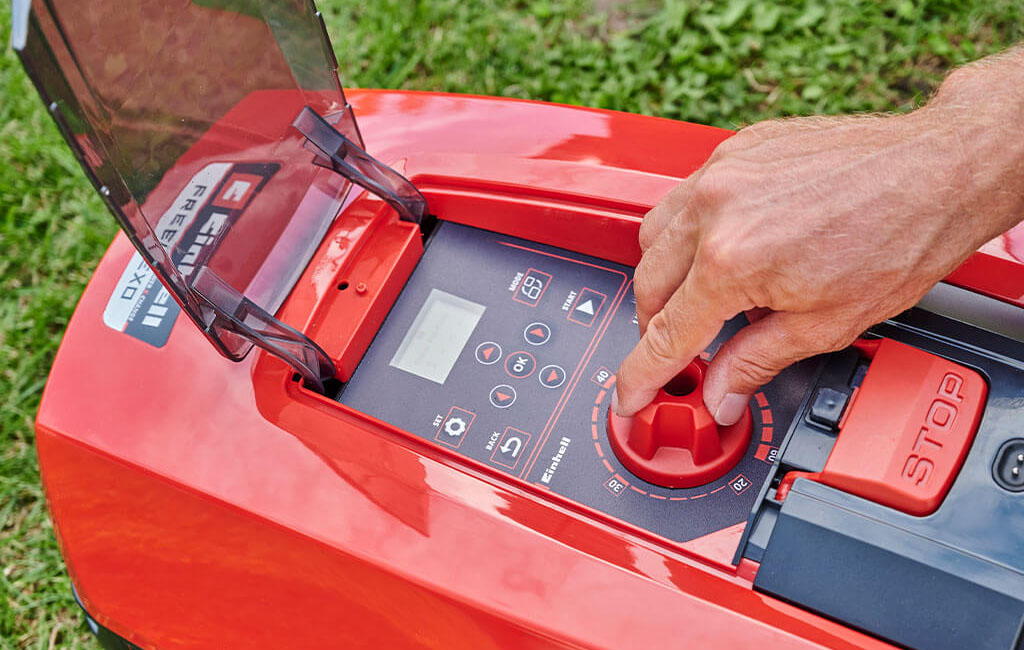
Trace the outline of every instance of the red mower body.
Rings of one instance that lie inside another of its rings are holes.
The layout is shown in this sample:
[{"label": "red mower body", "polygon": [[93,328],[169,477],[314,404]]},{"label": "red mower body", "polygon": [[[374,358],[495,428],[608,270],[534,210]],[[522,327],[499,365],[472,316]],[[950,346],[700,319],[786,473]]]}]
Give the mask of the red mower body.
[{"label": "red mower body", "polygon": [[[444,435],[481,435],[482,409],[459,402],[438,404],[436,441],[353,405],[361,394],[333,398],[300,380],[290,365],[261,349],[231,363],[186,317],[177,318],[160,346],[126,334],[110,324],[110,301],[124,286],[135,248],[119,234],[99,265],[73,315],[49,377],[37,419],[38,449],[47,498],[70,575],[86,612],[105,629],[146,650],[326,648],[886,648],[910,640],[779,582],[789,574],[812,586],[823,578],[806,567],[785,569],[794,556],[822,562],[793,542],[759,541],[753,530],[775,516],[775,540],[794,528],[792,509],[815,500],[852,498],[873,519],[921,539],[935,539],[1006,569],[977,579],[1001,597],[993,634],[976,647],[993,647],[1010,637],[1021,564],[1002,560],[1019,541],[1020,494],[992,482],[993,451],[1015,436],[1006,423],[1020,420],[1021,407],[992,405],[1023,385],[1019,345],[981,334],[969,344],[999,350],[1005,362],[963,354],[948,339],[976,334],[929,320],[886,325],[873,336],[898,339],[980,371],[990,386],[974,450],[951,464],[948,494],[931,512],[913,517],[803,477],[774,493],[789,469],[786,455],[815,417],[813,391],[833,370],[806,371],[806,394],[795,395],[790,415],[772,394],[756,398],[750,456],[763,465],[761,480],[727,474],[720,487],[676,493],[647,485],[618,466],[602,430],[615,369],[585,360],[536,377],[592,397],[580,439],[551,455],[538,426],[528,461],[557,468],[587,454],[611,472],[595,489],[622,490],[638,510],[675,497],[680,509],[734,492],[752,500],[737,520],[686,540],[562,491],[515,460],[500,462],[509,435],[527,432],[512,420],[489,457],[472,458]],[[617,273],[639,261],[638,230],[644,213],[681,179],[695,171],[731,132],[657,118],[524,101],[427,93],[361,90],[348,93],[367,151],[411,180],[448,233],[458,225],[556,257]],[[356,387],[375,345],[385,345],[385,321],[426,263],[421,229],[368,191],[350,191],[274,316],[317,342],[334,365],[336,381]],[[1021,234],[1010,233],[977,254],[948,279],[1002,314],[1019,314],[1024,302],[1024,264],[1015,254]],[[230,111],[217,128],[242,128],[253,115],[296,111],[290,98],[266,93],[249,96]],[[628,305],[628,272],[618,292],[587,286],[561,309],[574,314],[586,296],[600,296],[589,355],[603,344],[602,305]],[[308,164],[311,152],[298,150],[293,161],[279,151],[235,156],[231,164]],[[217,138],[207,135],[179,163],[183,176],[198,174]],[[425,396],[380,384],[381,399],[415,411]],[[973,546],[1000,517],[1012,519],[986,551]],[[961,513],[967,498],[993,511],[968,524]],[[178,188],[155,187],[145,205],[170,204]],[[279,170],[259,192],[269,198],[293,176]],[[515,377],[529,370],[504,366],[522,405],[531,395]],[[255,222],[277,209],[265,196],[245,214]],[[225,180],[214,202],[248,201]],[[850,589],[838,564],[821,575],[834,577],[834,592]],[[252,274],[239,255],[224,276]],[[877,598],[897,602],[905,585],[893,584]],[[932,344],[914,337],[929,327],[946,336]],[[570,317],[557,335],[591,326]],[[871,360],[848,350],[851,369]],[[458,427],[447,425],[458,412],[469,414]],[[309,202],[319,180],[303,184]],[[460,284],[472,276],[453,264]],[[856,385],[844,399],[857,408]]]}]

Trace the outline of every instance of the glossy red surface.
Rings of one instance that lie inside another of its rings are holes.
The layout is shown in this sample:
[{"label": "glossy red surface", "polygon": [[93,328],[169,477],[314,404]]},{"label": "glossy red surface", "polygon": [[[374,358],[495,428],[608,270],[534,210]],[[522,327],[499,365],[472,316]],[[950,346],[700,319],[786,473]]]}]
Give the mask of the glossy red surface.
[{"label": "glossy red surface", "polygon": [[[106,627],[147,649],[414,648],[698,647],[883,648],[886,644],[751,590],[752,562],[734,569],[722,562],[742,528],[680,547],[495,474],[301,388],[281,362],[255,353],[239,364],[224,360],[186,319],[180,317],[165,347],[155,348],[104,326],[100,314],[133,249],[119,236],[97,269],[71,321],[45,391],[37,421],[40,458],[48,500],[69,569],[87,609]],[[633,115],[507,100],[383,91],[352,91],[351,95],[369,151],[391,165],[403,165],[439,216],[628,263],[639,258],[636,238],[640,217],[673,184],[697,168],[729,132]],[[374,198],[354,195],[278,316],[313,335],[349,372],[418,254],[418,239]],[[341,281],[364,291],[338,290]]]}]

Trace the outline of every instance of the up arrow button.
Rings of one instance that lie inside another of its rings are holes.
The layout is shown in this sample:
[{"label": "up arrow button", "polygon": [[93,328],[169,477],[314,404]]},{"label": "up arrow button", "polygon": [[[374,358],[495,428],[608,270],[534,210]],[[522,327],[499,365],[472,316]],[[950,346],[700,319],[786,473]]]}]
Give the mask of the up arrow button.
[{"label": "up arrow button", "polygon": [[540,322],[535,322],[528,325],[524,330],[524,338],[529,344],[537,346],[542,345],[550,339],[551,335],[551,329],[547,324]]}]

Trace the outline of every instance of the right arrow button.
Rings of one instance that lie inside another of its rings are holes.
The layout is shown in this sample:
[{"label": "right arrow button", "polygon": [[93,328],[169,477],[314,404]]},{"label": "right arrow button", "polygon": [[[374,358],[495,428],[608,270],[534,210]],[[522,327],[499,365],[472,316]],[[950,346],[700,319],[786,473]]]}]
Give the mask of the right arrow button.
[{"label": "right arrow button", "polygon": [[553,389],[561,386],[564,382],[566,378],[565,370],[560,366],[552,364],[542,368],[538,376],[540,382],[544,387]]}]

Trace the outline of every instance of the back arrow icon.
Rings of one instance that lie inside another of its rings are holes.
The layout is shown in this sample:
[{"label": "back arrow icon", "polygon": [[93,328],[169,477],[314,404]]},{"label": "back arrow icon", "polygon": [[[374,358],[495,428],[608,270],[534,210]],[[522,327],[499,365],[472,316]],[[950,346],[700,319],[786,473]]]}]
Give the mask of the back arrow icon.
[{"label": "back arrow icon", "polygon": [[510,445],[514,444],[515,451],[510,454],[514,457],[517,456],[521,449],[522,443],[520,438],[514,436],[508,438],[500,447],[501,453],[509,453],[512,448]]}]

